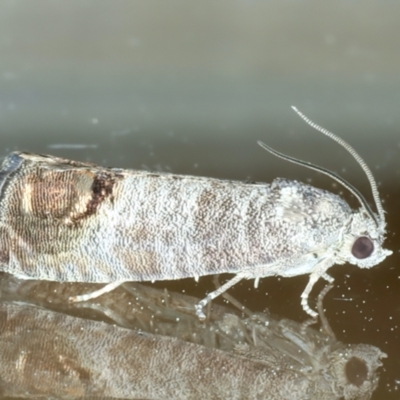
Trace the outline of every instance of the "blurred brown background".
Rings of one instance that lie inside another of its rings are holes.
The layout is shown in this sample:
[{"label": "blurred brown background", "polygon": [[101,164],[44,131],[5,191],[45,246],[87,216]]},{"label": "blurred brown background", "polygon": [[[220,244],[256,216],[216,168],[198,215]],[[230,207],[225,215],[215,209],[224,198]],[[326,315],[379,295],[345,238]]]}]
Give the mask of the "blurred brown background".
[{"label": "blurred brown background", "polygon": [[[305,125],[289,108],[293,104],[318,123],[340,135],[357,149],[372,169],[379,183],[386,210],[389,232],[387,245],[395,254],[373,270],[361,270],[347,265],[331,268],[337,285],[326,301],[328,316],[339,339],[347,342],[375,344],[388,354],[376,399],[400,399],[399,323],[400,319],[399,238],[396,234],[400,213],[398,209],[400,166],[400,119],[399,115],[400,91],[399,3],[394,1],[238,1],[112,1],[96,0],[27,2],[20,0],[0,2],[0,157],[18,149],[95,162],[111,166],[151,169],[232,179],[249,179],[269,182],[276,176],[309,181],[315,185],[343,194],[356,207],[354,200],[327,178],[276,159],[255,144],[260,139],[283,152],[320,164],[337,172],[354,184],[371,200],[368,184],[359,167],[344,150]],[[253,290],[253,282],[245,282],[230,292],[255,311],[268,307],[273,313],[299,320],[305,317],[300,308],[300,295],[307,281],[307,276],[289,279],[262,279],[258,290]],[[173,283],[169,287],[203,296],[213,286],[210,279],[202,278],[197,286],[192,280]]]}]

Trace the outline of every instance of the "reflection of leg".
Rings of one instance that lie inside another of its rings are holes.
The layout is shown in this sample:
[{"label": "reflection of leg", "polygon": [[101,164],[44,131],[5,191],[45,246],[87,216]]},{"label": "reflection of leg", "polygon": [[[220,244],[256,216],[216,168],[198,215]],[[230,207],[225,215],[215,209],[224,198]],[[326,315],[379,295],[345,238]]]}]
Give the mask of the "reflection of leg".
[{"label": "reflection of leg", "polygon": [[208,294],[207,297],[202,300],[195,306],[196,312],[197,315],[200,320],[204,320],[206,318],[204,313],[203,312],[203,307],[205,306],[211,301],[223,293],[244,278],[244,276],[239,274],[237,274],[230,280],[224,284],[214,291]]},{"label": "reflection of leg", "polygon": [[[225,298],[231,304],[242,312],[249,317],[253,316],[255,314],[252,312],[240,302],[231,295],[225,291],[225,292],[220,295]],[[213,278],[213,282],[217,290],[221,287],[221,286],[219,282],[219,275],[215,275]]]},{"label": "reflection of leg", "polygon": [[108,284],[100,289],[93,292],[81,295],[75,296],[71,296],[69,299],[70,302],[77,302],[86,301],[100,296],[113,290],[125,282],[111,282],[113,283]]},{"label": "reflection of leg", "polygon": [[320,317],[321,325],[322,329],[324,330],[326,334],[330,336],[334,339],[336,339],[333,331],[327,319],[325,314],[323,305],[323,301],[326,295],[334,286],[331,282],[322,290],[318,296],[317,303],[317,309]]}]

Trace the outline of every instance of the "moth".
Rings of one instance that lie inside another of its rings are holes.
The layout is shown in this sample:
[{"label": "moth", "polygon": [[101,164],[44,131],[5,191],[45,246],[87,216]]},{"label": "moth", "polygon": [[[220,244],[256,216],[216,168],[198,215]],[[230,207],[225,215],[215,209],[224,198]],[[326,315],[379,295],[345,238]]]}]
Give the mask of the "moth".
[{"label": "moth", "polygon": [[231,279],[198,303],[195,310],[200,319],[204,319],[203,306],[243,279],[255,279],[256,287],[260,278],[276,275],[287,277],[309,274],[309,281],[301,296],[303,310],[314,318],[318,314],[308,306],[308,296],[319,277],[334,282],[326,271],[334,264],[352,263],[362,268],[371,268],[393,252],[382,248],[386,230],[384,213],[374,177],[366,164],[351,146],[337,136],[315,124],[295,109],[308,124],[337,142],[350,152],[366,173],[370,183],[377,210],[375,214],[359,191],[333,172],[306,162],[282,154],[259,142],[262,147],[278,157],[326,174],[350,190],[360,203],[360,209],[354,210],[339,196],[300,182],[277,178],[271,183],[247,183],[202,177],[110,168],[49,156],[15,152],[4,160],[0,173],[0,269],[20,278],[64,282],[107,283],[104,287],[94,292],[75,297],[71,301],[85,301],[109,291],[126,281],[159,281],[226,273],[235,274]]}]

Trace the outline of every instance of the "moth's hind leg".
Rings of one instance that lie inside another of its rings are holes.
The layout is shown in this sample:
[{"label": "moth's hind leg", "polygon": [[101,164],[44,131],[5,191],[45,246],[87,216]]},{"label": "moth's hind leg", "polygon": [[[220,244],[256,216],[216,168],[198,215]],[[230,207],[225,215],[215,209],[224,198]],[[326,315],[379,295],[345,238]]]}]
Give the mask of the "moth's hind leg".
[{"label": "moth's hind leg", "polygon": [[203,311],[203,307],[205,306],[211,301],[226,291],[244,278],[246,276],[239,274],[238,274],[214,291],[208,294],[207,297],[200,301],[195,307],[196,310],[196,314],[200,320],[205,320],[206,317]]},{"label": "moth's hind leg", "polygon": [[[226,291],[222,293],[221,292],[222,297],[239,310],[243,313],[249,317],[255,316],[253,312],[252,312],[240,302]],[[215,275],[214,277],[213,275],[213,282],[216,288],[217,289],[221,287],[221,285],[219,281],[219,275]]]},{"label": "moth's hind leg", "polygon": [[85,301],[96,298],[100,296],[113,290],[124,283],[124,281],[120,282],[113,282],[109,284],[106,285],[100,289],[86,294],[75,296],[71,296],[68,301],[72,303],[76,302],[80,302]]}]

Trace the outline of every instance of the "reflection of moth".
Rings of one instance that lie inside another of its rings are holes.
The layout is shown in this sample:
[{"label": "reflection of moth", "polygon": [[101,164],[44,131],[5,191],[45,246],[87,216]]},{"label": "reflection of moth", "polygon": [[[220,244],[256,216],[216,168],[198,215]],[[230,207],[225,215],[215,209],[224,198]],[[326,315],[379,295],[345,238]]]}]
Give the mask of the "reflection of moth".
[{"label": "reflection of moth", "polygon": [[[0,307],[0,386],[3,396],[22,397],[43,396],[61,399],[81,398],[212,399],[259,399],[278,400],[295,398],[299,400],[313,399],[338,400],[369,399],[378,384],[381,359],[387,356],[376,347],[364,344],[346,345],[323,333],[286,319],[278,320],[266,314],[251,314],[247,316],[223,306],[214,305],[205,325],[190,311],[199,299],[136,284],[125,284],[126,291],[115,291],[99,298],[96,304],[68,304],[71,313],[73,307],[89,307],[93,316],[93,308],[97,310],[96,319],[112,319],[111,324],[78,318],[26,304],[27,300],[43,306],[50,305],[55,309],[64,308],[67,302],[57,305],[44,300],[53,296],[55,291],[67,296],[75,292],[74,284],[61,287],[53,282],[16,282],[14,277],[8,286],[3,282],[2,291],[14,290],[12,297],[19,299],[18,303],[3,302]],[[117,325],[132,327],[127,329]]]},{"label": "reflection of moth", "polygon": [[[227,181],[217,179],[129,170],[103,168],[92,164],[70,161],[54,157],[13,152],[4,162],[0,174],[0,269],[25,279],[41,279],[57,281],[110,283],[104,289],[88,295],[78,296],[78,300],[84,300],[113,289],[124,281],[148,281],[177,279],[223,273],[234,273],[234,277],[198,304],[196,313],[203,318],[202,306],[241,280],[276,275],[287,277],[310,273],[310,280],[302,295],[303,309],[313,317],[317,314],[308,306],[307,299],[315,282],[321,277],[333,281],[326,271],[332,264],[349,262],[363,268],[371,268],[392,252],[382,249],[385,232],[385,221],[375,182],[369,169],[352,148],[344,144],[362,166],[370,180],[379,216],[373,213],[362,196],[342,179],[330,172],[306,163],[310,167],[324,172],[343,183],[360,200],[361,208],[354,212],[343,199],[329,192],[295,181],[276,179],[270,184]],[[302,162],[282,155],[263,145],[267,149],[277,155],[298,163]],[[323,130],[324,133],[343,144],[342,140]]]}]

